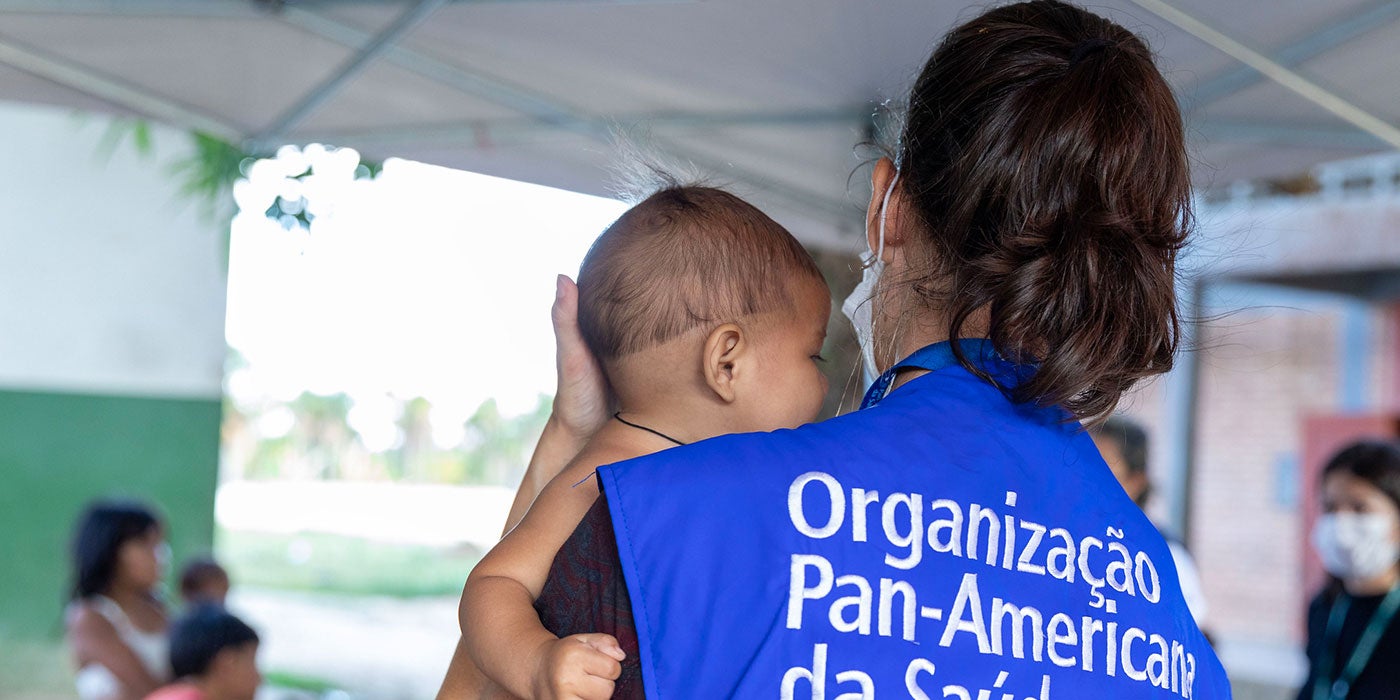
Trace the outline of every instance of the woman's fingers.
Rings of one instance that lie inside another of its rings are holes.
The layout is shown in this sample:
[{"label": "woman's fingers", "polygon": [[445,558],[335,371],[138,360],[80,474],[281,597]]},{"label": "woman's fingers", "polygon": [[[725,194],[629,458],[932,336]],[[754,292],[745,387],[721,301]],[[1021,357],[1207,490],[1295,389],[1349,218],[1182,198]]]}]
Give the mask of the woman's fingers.
[{"label": "woman's fingers", "polygon": [[565,330],[577,336],[578,331],[577,320],[577,288],[574,282],[567,275],[559,274],[556,279],[556,298],[551,313],[557,341],[566,335]]},{"label": "woman's fingers", "polygon": [[581,438],[590,437],[609,417],[607,387],[601,368],[584,341],[578,325],[578,288],[567,275],[558,275],[556,297],[551,313],[556,342],[556,362],[558,374],[558,383],[554,406],[555,419]]}]

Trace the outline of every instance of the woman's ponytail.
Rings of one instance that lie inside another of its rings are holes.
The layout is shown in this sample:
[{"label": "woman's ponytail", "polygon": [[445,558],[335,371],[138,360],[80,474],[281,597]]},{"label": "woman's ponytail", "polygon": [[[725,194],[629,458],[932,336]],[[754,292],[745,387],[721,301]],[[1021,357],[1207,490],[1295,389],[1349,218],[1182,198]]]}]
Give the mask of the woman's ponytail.
[{"label": "woman's ponytail", "polygon": [[959,337],[967,320],[985,308],[990,338],[1001,354],[1037,365],[1035,373],[1012,390],[1014,399],[1063,406],[1081,420],[1108,415],[1135,381],[1170,370],[1180,328],[1175,295],[1175,261],[1191,227],[1190,182],[1181,117],[1173,95],[1141,40],[1118,25],[1074,6],[1051,0],[1039,0],[995,9],[954,30],[932,56],[913,89],[901,145],[906,199],[925,233],[930,266],[912,288],[949,317],[949,337]]}]

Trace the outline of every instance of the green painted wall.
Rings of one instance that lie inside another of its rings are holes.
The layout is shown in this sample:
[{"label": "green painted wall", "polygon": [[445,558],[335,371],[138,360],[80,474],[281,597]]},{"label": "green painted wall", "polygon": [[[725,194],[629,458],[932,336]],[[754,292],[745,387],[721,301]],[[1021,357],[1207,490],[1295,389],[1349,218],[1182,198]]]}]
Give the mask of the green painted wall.
[{"label": "green painted wall", "polygon": [[62,612],[70,576],[67,551],[75,519],[87,501],[102,497],[136,498],[153,505],[164,515],[174,556],[172,576],[184,558],[212,551],[213,515],[220,435],[221,405],[219,400],[143,398],[11,391],[0,391],[0,638],[55,638],[62,633]]}]

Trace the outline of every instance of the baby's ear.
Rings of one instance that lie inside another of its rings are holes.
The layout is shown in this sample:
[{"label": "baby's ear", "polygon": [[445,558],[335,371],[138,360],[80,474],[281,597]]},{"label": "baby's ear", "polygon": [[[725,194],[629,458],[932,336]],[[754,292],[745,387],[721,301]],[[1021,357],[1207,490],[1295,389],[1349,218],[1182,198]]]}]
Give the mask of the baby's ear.
[{"label": "baby's ear", "polygon": [[725,403],[732,403],[736,397],[736,381],[742,374],[740,367],[749,353],[750,343],[744,330],[736,324],[727,323],[713,329],[706,338],[702,358],[702,369],[707,386]]}]

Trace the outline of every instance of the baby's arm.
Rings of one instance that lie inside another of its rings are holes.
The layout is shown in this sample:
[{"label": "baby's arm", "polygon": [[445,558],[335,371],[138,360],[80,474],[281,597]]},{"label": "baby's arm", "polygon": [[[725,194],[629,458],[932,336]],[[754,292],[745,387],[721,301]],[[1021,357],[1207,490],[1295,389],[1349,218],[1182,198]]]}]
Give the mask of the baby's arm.
[{"label": "baby's arm", "polygon": [[580,484],[595,468],[591,463],[572,465],[547,485],[519,525],[489,552],[469,575],[463,597],[463,638],[472,659],[485,675],[511,693],[524,698],[610,698],[614,680],[620,673],[621,651],[613,637],[601,634],[577,635],[560,640],[544,629],[532,604],[543,587],[555,555],[597,498],[596,482],[589,479]]},{"label": "baby's arm", "polygon": [[513,501],[503,531],[503,537],[519,524],[532,504],[552,479],[561,473],[579,453],[586,442],[588,436],[581,436],[566,426],[552,415],[546,424]]}]

